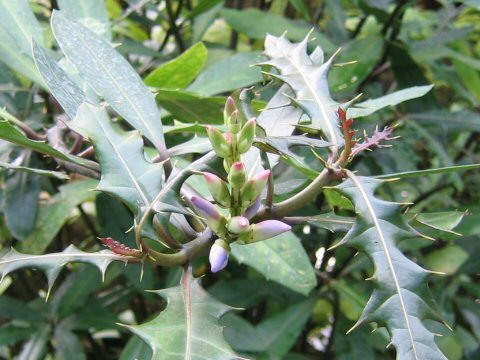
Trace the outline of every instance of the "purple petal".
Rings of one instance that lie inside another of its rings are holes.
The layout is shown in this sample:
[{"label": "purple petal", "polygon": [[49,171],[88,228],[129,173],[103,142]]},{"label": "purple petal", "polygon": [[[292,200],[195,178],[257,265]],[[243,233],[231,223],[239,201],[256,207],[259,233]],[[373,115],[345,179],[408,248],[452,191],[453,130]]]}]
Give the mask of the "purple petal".
[{"label": "purple petal", "polygon": [[228,263],[229,254],[228,253],[226,249],[216,243],[214,243],[214,244],[211,248],[209,256],[209,260],[211,268],[211,273],[215,273],[225,268]]},{"label": "purple petal", "polygon": [[252,226],[252,240],[253,242],[265,240],[276,236],[280,234],[291,230],[291,226],[280,221],[276,220],[268,220],[261,222]]}]

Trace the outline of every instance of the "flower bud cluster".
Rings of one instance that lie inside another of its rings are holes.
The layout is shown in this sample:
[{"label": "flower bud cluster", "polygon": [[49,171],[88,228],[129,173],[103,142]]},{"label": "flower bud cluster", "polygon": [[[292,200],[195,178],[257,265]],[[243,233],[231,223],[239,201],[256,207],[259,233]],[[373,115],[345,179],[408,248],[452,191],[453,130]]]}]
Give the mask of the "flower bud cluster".
[{"label": "flower bud cluster", "polygon": [[[215,233],[219,237],[211,248],[209,258],[212,272],[220,271],[227,265],[230,249],[229,243],[236,242],[243,244],[248,244],[268,239],[290,230],[290,226],[278,220],[268,220],[253,224],[249,222],[255,215],[261,206],[261,195],[266,186],[271,174],[269,170],[265,170],[249,178],[244,164],[241,160],[241,156],[251,148],[255,137],[256,121],[252,118],[243,125],[234,101],[230,96],[226,103],[224,111],[224,120],[227,130],[225,134],[214,127],[207,127],[207,133],[216,155],[224,159],[224,167],[227,174],[227,181],[212,173],[205,172],[204,176],[209,190],[215,202],[215,205],[200,197],[192,197],[191,201],[197,213]],[[220,208],[228,209],[229,215],[223,213]]]}]

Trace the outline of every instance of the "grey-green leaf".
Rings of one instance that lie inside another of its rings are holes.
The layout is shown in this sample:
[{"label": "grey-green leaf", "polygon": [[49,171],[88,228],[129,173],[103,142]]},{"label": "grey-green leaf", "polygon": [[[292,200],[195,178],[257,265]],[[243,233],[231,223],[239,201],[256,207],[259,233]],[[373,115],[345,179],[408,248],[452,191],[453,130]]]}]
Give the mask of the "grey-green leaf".
[{"label": "grey-green leaf", "polygon": [[133,332],[147,342],[153,351],[152,360],[202,360],[206,359],[225,360],[239,359],[224,338],[222,328],[218,322],[223,315],[228,312],[231,308],[219,302],[210,296],[206,291],[202,289],[198,281],[194,279],[190,271],[186,271],[182,277],[181,284],[177,287],[154,291],[167,300],[167,308],[161,312],[159,316],[144,324],[129,327]]},{"label": "grey-green leaf", "polygon": [[55,37],[66,56],[75,66],[98,95],[103,96],[108,103],[135,128],[140,131],[166,157],[166,152],[162,129],[162,124],[159,112],[153,96],[130,64],[108,43],[83,26],[66,18],[61,12],[55,11],[52,16],[52,27]]},{"label": "grey-green leaf", "polygon": [[80,107],[74,120],[69,124],[72,129],[90,139],[94,143],[102,169],[101,181],[96,190],[108,192],[123,199],[133,211],[137,212],[140,207],[148,206],[154,198],[160,192],[162,181],[163,167],[161,163],[150,163],[145,157],[143,143],[140,133],[136,131],[124,132],[118,124],[112,123],[102,108],[84,102]]},{"label": "grey-green leaf", "polygon": [[397,351],[397,358],[404,360],[447,360],[434,342],[434,334],[425,327],[423,320],[427,317],[435,317],[434,305],[427,284],[428,271],[409,259],[398,249],[397,244],[400,240],[419,236],[402,218],[399,205],[376,198],[374,194],[376,189],[383,181],[375,179],[359,177],[348,171],[348,180],[338,185],[336,189],[351,200],[355,205],[357,219],[353,226],[339,244],[344,244],[352,246],[365,253],[374,263],[375,271],[372,281],[374,285],[374,290],[358,321],[354,327],[366,322],[375,322],[382,326],[386,326],[391,336],[391,340]]}]

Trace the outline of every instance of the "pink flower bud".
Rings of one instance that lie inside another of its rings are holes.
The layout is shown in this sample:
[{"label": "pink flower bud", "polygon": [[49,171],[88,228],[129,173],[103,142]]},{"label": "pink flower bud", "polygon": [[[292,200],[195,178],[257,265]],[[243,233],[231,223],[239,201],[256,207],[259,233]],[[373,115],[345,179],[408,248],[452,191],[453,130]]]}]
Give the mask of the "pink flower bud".
[{"label": "pink flower bud", "polygon": [[226,221],[225,219],[215,206],[208,201],[204,199],[199,197],[193,196],[191,199],[192,204],[193,204],[198,215],[204,219],[207,224],[213,231],[217,232],[224,232],[224,226]]},{"label": "pink flower bud", "polygon": [[209,260],[211,268],[212,273],[215,273],[225,268],[228,263],[229,253],[229,245],[222,239],[217,239],[210,249]]},{"label": "pink flower bud", "polygon": [[229,222],[227,228],[230,233],[237,235],[242,233],[248,230],[250,225],[248,219],[242,216],[235,216],[237,217],[232,217]]},{"label": "pink flower bud", "polygon": [[251,242],[255,242],[265,240],[274,237],[283,233],[291,230],[291,226],[280,221],[276,220],[267,220],[253,225],[252,226]]},{"label": "pink flower bud", "polygon": [[228,176],[228,180],[231,186],[237,188],[241,188],[244,184],[246,180],[246,171],[243,163],[241,162],[236,162],[234,163],[233,163],[230,169]]},{"label": "pink flower bud", "polygon": [[218,204],[224,207],[230,207],[230,193],[227,184],[221,179],[217,176],[211,173],[204,172],[204,176],[206,180],[208,188],[214,199]]}]

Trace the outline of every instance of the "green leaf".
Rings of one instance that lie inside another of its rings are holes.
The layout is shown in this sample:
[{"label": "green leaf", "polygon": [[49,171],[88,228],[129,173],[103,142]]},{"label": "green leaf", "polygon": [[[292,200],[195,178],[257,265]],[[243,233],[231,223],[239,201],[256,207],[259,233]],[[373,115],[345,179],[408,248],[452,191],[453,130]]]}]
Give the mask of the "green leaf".
[{"label": "green leaf", "polygon": [[12,249],[0,258],[0,270],[1,280],[10,273],[19,269],[27,267],[40,269],[45,273],[48,281],[49,292],[59,274],[63,267],[69,262],[78,262],[87,263],[96,266],[104,276],[106,270],[110,263],[114,261],[121,261],[125,263],[131,260],[138,261],[138,258],[132,258],[115,254],[108,250],[104,250],[94,253],[89,253],[81,251],[73,245],[71,245],[61,252],[41,255],[36,255],[24,254]]},{"label": "green leaf", "polygon": [[162,181],[163,167],[161,163],[151,163],[145,159],[143,143],[140,133],[136,131],[124,132],[118,124],[112,123],[102,108],[84,102],[80,107],[76,119],[68,124],[75,131],[90,139],[94,143],[102,170],[101,181],[95,190],[107,192],[122,199],[136,213],[139,208],[149,205],[156,195],[160,192]]},{"label": "green leaf", "polygon": [[425,258],[426,262],[431,270],[443,273],[447,275],[451,275],[455,274],[460,267],[466,262],[469,257],[469,253],[468,253],[460,246],[453,245],[451,246],[447,246],[441,249],[437,249],[430,252]]},{"label": "green leaf", "polygon": [[208,53],[207,48],[200,42],[195,44],[179,56],[176,58],[160,66],[150,73],[145,79],[146,85],[153,87],[165,89],[184,89],[191,83],[202,69],[206,61]]},{"label": "green leaf", "polygon": [[48,323],[38,329],[36,333],[32,334],[27,342],[23,346],[21,351],[17,358],[19,360],[40,360],[44,359],[45,353],[47,349],[47,344],[50,339],[51,333],[51,325]]},{"label": "green leaf", "polygon": [[94,199],[96,195],[92,190],[98,183],[98,181],[89,179],[75,182],[61,186],[58,193],[53,196],[48,203],[40,207],[39,213],[32,232],[17,248],[21,251],[25,251],[31,254],[40,254],[44,252],[51,243],[66,222],[71,218],[73,209],[84,202]]},{"label": "green leaf", "polygon": [[0,345],[13,345],[20,340],[30,338],[36,333],[37,329],[34,327],[20,327],[9,324],[0,327]]},{"label": "green leaf", "polygon": [[31,51],[31,41],[32,37],[36,41],[42,44],[44,43],[43,34],[43,30],[30,8],[28,0],[18,0],[14,1],[6,0],[0,0],[0,26],[7,31],[18,47],[21,53],[25,55],[30,55]]},{"label": "green leaf", "polygon": [[349,328],[349,323],[343,318],[338,318],[334,320],[337,322],[334,335],[335,343],[335,351],[336,359],[341,360],[375,360],[375,356],[372,347],[368,346],[367,338],[365,334],[359,331],[356,331],[348,335],[345,335]]},{"label": "green leaf", "polygon": [[277,37],[268,34],[265,40],[265,53],[271,58],[262,64],[273,66],[279,70],[280,75],[272,75],[291,86],[296,96],[292,99],[309,117],[313,126],[322,130],[326,138],[333,146],[337,147],[343,145],[343,139],[341,135],[338,121],[337,110],[339,105],[331,98],[328,86],[327,75],[333,60],[333,57],[324,63],[324,57],[323,50],[318,46],[310,56],[307,52],[308,36],[302,42],[296,43],[292,43],[283,36]]},{"label": "green leaf", "polygon": [[31,80],[44,87],[46,86],[37,70],[33,61],[29,55],[22,53],[18,45],[16,44],[14,39],[8,34],[7,30],[0,26],[0,37],[2,40],[0,43],[0,60],[14,70],[24,75]]},{"label": "green leaf", "polygon": [[10,170],[14,170],[19,172],[23,172],[41,175],[49,177],[53,177],[58,179],[65,180],[69,178],[69,176],[62,172],[47,170],[40,169],[27,167],[15,165],[13,164],[0,161],[0,167],[5,168]]},{"label": "green leaf", "polygon": [[416,86],[405,89],[400,90],[376,99],[369,100],[359,103],[357,103],[354,107],[350,107],[347,112],[349,117],[356,118],[360,117],[367,116],[383,108],[390,106],[394,106],[402,102],[424,96],[427,93],[433,88],[433,85],[426,85],[424,86]]},{"label": "green leaf", "polygon": [[2,295],[0,298],[0,317],[7,319],[16,319],[23,320],[29,322],[41,322],[45,321],[45,317],[43,316],[41,312],[38,312],[26,304],[14,298],[10,297],[6,295]]},{"label": "green leaf", "polygon": [[480,131],[480,116],[477,112],[466,110],[456,112],[437,110],[439,111],[432,111],[410,114],[409,116],[411,119],[421,123],[432,125],[438,127],[440,126],[445,129],[453,132],[466,131]]},{"label": "green leaf", "polygon": [[73,21],[68,20],[62,13],[57,11],[53,13],[51,23],[54,34],[62,50],[66,56],[76,67],[96,93],[101,96],[128,122],[154,144],[161,153],[166,154],[160,115],[154,97],[148,90],[139,76],[126,60],[104,40],[100,38],[83,26]]},{"label": "green leaf", "polygon": [[424,170],[420,170],[389,174],[381,175],[375,177],[381,179],[396,179],[414,177],[421,177],[430,175],[441,174],[445,174],[476,169],[480,167],[480,164],[471,164],[467,165],[461,165],[438,168]]},{"label": "green leaf", "polygon": [[7,226],[14,237],[19,240],[23,240],[33,231],[36,218],[37,218],[40,187],[40,177],[36,174],[28,172],[19,172],[8,177],[6,183],[6,188],[4,194],[4,214]]},{"label": "green leaf", "polygon": [[251,65],[255,64],[263,59],[260,52],[247,52],[240,53],[219,61],[215,63],[203,71],[191,85],[188,90],[205,96],[209,96],[231,91],[249,86],[262,81],[262,77],[260,69],[251,67]]},{"label": "green leaf", "polygon": [[242,318],[232,315],[227,315],[222,323],[226,325],[225,336],[235,350],[249,353],[253,352],[262,354],[258,359],[283,359],[288,352],[295,343],[297,339],[311,315],[313,306],[316,300],[312,297],[307,300],[301,302],[290,306],[278,313],[270,317],[263,321],[255,327]]},{"label": "green leaf", "polygon": [[200,153],[202,154],[212,150],[212,146],[210,140],[206,137],[201,137],[195,136],[195,137],[178,145],[171,147],[168,152],[171,157],[186,154]]},{"label": "green leaf", "polygon": [[[28,138],[20,131],[6,120],[0,120],[0,139],[6,140],[17,145],[21,146],[58,159],[74,163],[94,170],[98,170],[98,164],[72,155],[63,153],[59,151],[42,141],[36,141]],[[10,116],[5,110],[0,108],[0,117]]]},{"label": "green leaf", "polygon": [[455,211],[448,211],[446,212],[424,213],[418,214],[414,216],[413,221],[414,223],[418,223],[431,228],[442,232],[446,232],[451,233],[457,235],[461,235],[453,231],[460,223],[465,216],[465,212]]},{"label": "green leaf", "polygon": [[435,343],[433,333],[428,330],[422,322],[427,316],[431,317],[435,314],[433,309],[434,305],[427,286],[427,277],[429,272],[407,258],[397,247],[397,242],[403,239],[416,237],[417,233],[405,222],[400,213],[400,205],[380,200],[374,196],[375,189],[383,182],[375,179],[355,176],[352,172],[348,172],[348,180],[334,188],[353,201],[358,220],[338,245],[350,245],[365,253],[374,262],[375,272],[372,278],[375,288],[362,314],[352,330],[356,327],[366,322],[376,322],[380,326],[386,326],[391,336],[391,340],[397,351],[397,357],[401,359],[424,360],[446,359]]},{"label": "green leaf", "polygon": [[342,51],[338,54],[337,62],[341,63],[353,61],[360,59],[356,63],[338,67],[333,67],[329,75],[330,81],[330,87],[333,92],[350,92],[355,90],[367,77],[380,60],[383,53],[383,38],[377,35],[373,35],[359,40],[354,40],[342,47]]},{"label": "green leaf", "polygon": [[62,360],[85,360],[87,357],[77,336],[66,326],[65,322],[60,322],[55,328],[54,334],[54,338],[56,343],[56,357]]},{"label": "green leaf", "polygon": [[58,0],[58,7],[63,11],[73,20],[78,21],[82,23],[96,33],[103,36],[106,40],[111,40],[112,36],[107,11],[104,0],[84,0],[80,1],[76,0]]},{"label": "green leaf", "polygon": [[289,1],[291,4],[296,10],[299,13],[308,21],[310,20],[310,11],[308,7],[305,3],[304,0],[289,0]]},{"label": "green leaf", "polygon": [[310,216],[301,217],[297,218],[313,226],[325,229],[332,232],[345,232],[349,230],[352,226],[354,222],[354,218],[336,215],[333,211],[325,214]]},{"label": "green leaf", "polygon": [[187,16],[190,19],[195,17],[206,12],[217,5],[223,2],[225,0],[200,0],[198,3]]},{"label": "green leaf", "polygon": [[152,359],[152,352],[148,345],[142,340],[138,336],[133,335],[127,343],[122,352],[119,360],[143,359]]},{"label": "green leaf", "polygon": [[33,41],[33,57],[37,68],[47,85],[52,94],[62,107],[71,120],[74,118],[79,107],[85,100],[86,96],[84,92],[67,74],[47,52],[37,42]]},{"label": "green leaf", "polygon": [[186,271],[183,275],[179,286],[172,288],[154,291],[167,300],[167,307],[154,319],[144,324],[127,327],[146,342],[147,342],[153,351],[153,360],[167,360],[180,359],[201,360],[205,359],[230,360],[237,357],[223,337],[222,328],[218,323],[221,317],[231,309],[213,298],[201,287],[198,280],[194,279],[190,271]]},{"label": "green leaf", "polygon": [[180,91],[159,89],[156,97],[159,104],[173,115],[177,119],[181,121],[192,123],[196,122],[202,124],[206,123],[213,124],[223,124],[223,108],[225,104],[225,99],[220,97],[205,97],[188,92]]},{"label": "green leaf", "polygon": [[[254,8],[249,8],[244,10],[222,9],[220,14],[231,27],[238,32],[244,34],[253,39],[263,40],[267,34],[279,36],[286,32],[286,37],[294,41],[299,41],[303,39],[312,28],[309,24],[299,21],[294,22],[282,16],[264,12]],[[320,32],[314,30],[313,35],[315,39],[313,42],[320,45],[328,52],[332,52],[336,50],[335,46]]]},{"label": "green leaf", "polygon": [[261,242],[245,245],[232,244],[232,255],[241,263],[245,263],[253,268],[270,280],[277,282],[286,287],[301,294],[306,295],[316,286],[316,278],[314,270],[306,253],[301,244],[300,239],[291,232],[289,232]]}]

